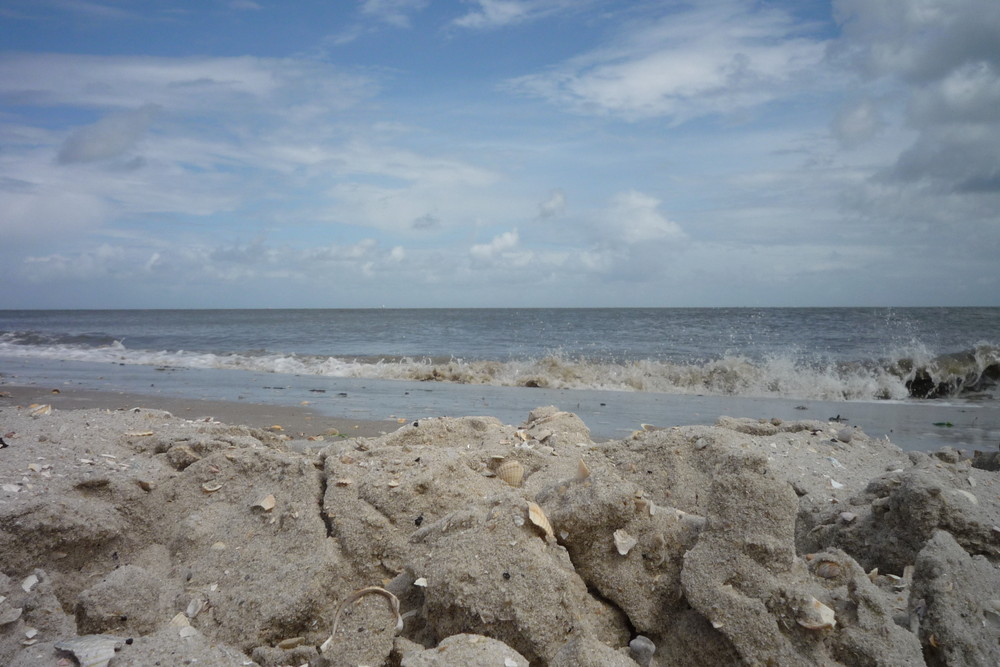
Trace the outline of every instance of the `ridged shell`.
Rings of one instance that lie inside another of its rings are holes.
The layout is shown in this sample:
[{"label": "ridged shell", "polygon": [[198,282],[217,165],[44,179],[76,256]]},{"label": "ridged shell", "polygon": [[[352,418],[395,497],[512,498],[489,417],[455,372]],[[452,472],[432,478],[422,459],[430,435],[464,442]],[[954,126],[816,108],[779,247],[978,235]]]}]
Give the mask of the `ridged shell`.
[{"label": "ridged shell", "polygon": [[29,415],[34,418],[49,415],[52,411],[52,406],[49,404],[33,404],[29,406]]},{"label": "ridged shell", "polygon": [[273,510],[276,505],[276,497],[272,494],[267,494],[255,503],[252,507],[259,508],[265,512]]},{"label": "ridged shell", "polygon": [[550,522],[539,505],[533,502],[529,502],[528,507],[528,517],[532,524],[543,530],[548,537],[554,538],[554,531]]},{"label": "ridged shell", "polygon": [[515,460],[511,460],[503,463],[497,468],[496,472],[497,476],[508,484],[513,487],[520,487],[524,476],[525,470],[523,465],[519,462]]},{"label": "ridged shell", "polygon": [[620,555],[626,556],[633,547],[637,544],[638,540],[634,537],[630,535],[623,529],[620,529],[615,531],[613,535],[616,548]]},{"label": "ridged shell", "polygon": [[833,610],[814,598],[810,598],[808,602],[799,612],[798,624],[808,629],[817,630],[832,628],[836,625],[835,614]]}]

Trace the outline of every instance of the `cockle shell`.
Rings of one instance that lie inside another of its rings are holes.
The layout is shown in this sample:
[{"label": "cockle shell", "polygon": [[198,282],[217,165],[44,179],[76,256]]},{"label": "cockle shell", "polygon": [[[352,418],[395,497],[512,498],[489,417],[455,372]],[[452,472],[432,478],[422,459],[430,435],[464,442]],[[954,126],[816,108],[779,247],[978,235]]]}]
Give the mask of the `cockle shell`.
[{"label": "cockle shell", "polygon": [[525,471],[524,467],[519,461],[513,460],[503,462],[498,468],[496,472],[497,476],[511,486],[516,488],[521,486]]},{"label": "cockle shell", "polygon": [[808,601],[799,612],[797,621],[799,625],[811,630],[818,630],[832,628],[836,625],[835,615],[834,611],[813,597],[808,600]]},{"label": "cockle shell", "polygon": [[614,532],[613,536],[616,548],[620,555],[626,556],[633,547],[637,544],[638,540],[634,537],[630,535],[623,529],[619,529]]},{"label": "cockle shell", "polygon": [[533,502],[528,502],[528,517],[531,523],[543,530],[548,537],[554,538],[554,531],[550,522],[539,505]]},{"label": "cockle shell", "polygon": [[276,497],[272,494],[267,494],[255,503],[252,507],[259,508],[265,512],[271,511],[276,505]]},{"label": "cockle shell", "polygon": [[54,647],[58,650],[68,652],[74,655],[81,667],[106,667],[117,651],[125,644],[126,640],[122,638],[110,635],[95,634],[77,637],[55,643]]},{"label": "cockle shell", "polygon": [[842,572],[842,568],[837,562],[831,561],[823,561],[816,565],[814,572],[817,576],[828,579],[834,579],[839,577]]}]

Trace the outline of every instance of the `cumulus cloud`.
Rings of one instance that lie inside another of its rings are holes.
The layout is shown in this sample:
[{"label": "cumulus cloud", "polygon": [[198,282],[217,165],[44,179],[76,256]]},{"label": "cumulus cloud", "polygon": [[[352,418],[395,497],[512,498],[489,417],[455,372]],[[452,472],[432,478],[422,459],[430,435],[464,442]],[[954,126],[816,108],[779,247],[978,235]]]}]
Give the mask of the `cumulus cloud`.
[{"label": "cumulus cloud", "polygon": [[538,217],[541,219],[547,219],[555,217],[562,213],[565,209],[566,205],[566,197],[565,192],[561,189],[553,189],[550,193],[547,199],[539,204],[539,212]]},{"label": "cumulus cloud", "polygon": [[494,237],[489,243],[473,245],[470,250],[471,255],[475,258],[481,260],[491,260],[496,258],[504,253],[517,247],[519,240],[519,234],[516,228],[515,229],[505,232]]},{"label": "cumulus cloud", "polygon": [[753,8],[738,0],[730,0],[677,10],[630,27],[605,47],[577,56],[548,71],[511,80],[508,87],[581,112],[616,115],[631,119],[665,116],[677,124],[704,114],[729,113],[772,101],[791,88],[814,85],[814,68],[824,59],[825,41],[801,33],[802,29],[790,16],[775,8]]},{"label": "cumulus cloud", "polygon": [[66,164],[81,162],[90,162],[115,157],[124,153],[134,147],[146,132],[159,109],[156,105],[145,105],[133,111],[112,114],[91,125],[80,128],[72,133],[63,144],[58,155],[59,163]]},{"label": "cumulus cloud", "polygon": [[606,223],[608,231],[615,237],[629,244],[657,241],[678,240],[684,239],[686,235],[678,224],[670,220],[659,211],[660,201],[654,197],[633,190],[615,194],[606,213]]},{"label": "cumulus cloud", "polygon": [[[1000,194],[1000,48],[996,39],[1000,32],[1000,4],[991,0],[930,0],[918,3],[901,0],[838,0],[834,5],[845,36],[838,49],[839,56],[854,64],[871,85],[890,90],[905,106],[904,124],[918,134],[916,140],[898,155],[895,163],[877,173],[878,181],[897,188],[885,190],[885,195],[903,201],[934,194],[979,196]],[[974,218],[995,215],[996,200],[982,201]],[[940,200],[934,207],[952,209],[959,204],[954,200]],[[918,213],[918,218],[926,218],[928,212]],[[968,214],[967,203],[962,204],[964,214]]]}]

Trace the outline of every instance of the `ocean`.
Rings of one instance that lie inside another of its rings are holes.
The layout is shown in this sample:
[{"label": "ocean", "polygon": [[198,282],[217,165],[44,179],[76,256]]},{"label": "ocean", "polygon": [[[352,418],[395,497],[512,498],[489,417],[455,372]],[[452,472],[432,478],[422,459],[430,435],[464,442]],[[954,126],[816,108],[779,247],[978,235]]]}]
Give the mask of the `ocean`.
[{"label": "ocean", "polygon": [[642,423],[711,423],[718,415],[825,419],[850,413],[861,416],[865,431],[912,439],[907,448],[927,448],[942,444],[985,449],[1000,443],[1000,308],[714,308],[710,309],[468,309],[0,311],[0,379],[11,384],[62,383],[95,389],[297,405],[305,401],[324,414],[357,418],[422,417],[437,414],[490,414],[518,424],[532,407],[553,403],[580,414],[598,437],[622,437]]}]

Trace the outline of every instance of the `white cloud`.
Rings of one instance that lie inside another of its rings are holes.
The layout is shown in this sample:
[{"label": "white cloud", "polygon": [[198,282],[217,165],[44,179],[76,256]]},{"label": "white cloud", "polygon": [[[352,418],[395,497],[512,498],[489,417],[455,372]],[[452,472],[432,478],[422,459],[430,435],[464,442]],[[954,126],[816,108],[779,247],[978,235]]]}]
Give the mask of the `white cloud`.
[{"label": "white cloud", "polygon": [[538,217],[542,219],[547,219],[555,217],[562,213],[565,209],[566,205],[566,197],[565,192],[561,189],[553,189],[550,193],[548,198],[539,204],[539,212]]},{"label": "white cloud", "polygon": [[687,237],[678,224],[670,220],[659,211],[660,202],[657,198],[632,190],[615,194],[606,213],[605,220],[606,228],[611,238],[620,239],[629,244],[657,241],[678,241]]},{"label": "white cloud", "polygon": [[826,45],[823,40],[800,35],[801,27],[777,8],[751,10],[745,2],[733,0],[681,10],[632,26],[608,46],[574,58],[549,71],[513,79],[508,86],[514,90],[541,97],[579,112],[618,115],[631,119],[665,116],[677,124],[701,115],[733,112],[769,102],[794,88],[816,85],[816,67],[822,62]]},{"label": "white cloud", "polygon": [[410,16],[414,13],[421,11],[428,5],[428,0],[363,0],[361,7],[362,14],[376,19],[382,22],[396,27],[405,28],[411,27]]},{"label": "white cloud", "polygon": [[532,3],[521,0],[474,0],[478,8],[456,19],[453,23],[459,27],[480,29],[501,27],[525,20],[532,14]]},{"label": "white cloud", "polygon": [[516,228],[512,230],[505,232],[494,237],[489,243],[473,245],[470,250],[471,255],[475,258],[481,260],[492,260],[517,247],[519,240],[519,234]]},{"label": "white cloud", "polygon": [[96,123],[78,129],[67,138],[59,152],[58,158],[60,163],[88,162],[115,157],[129,150],[143,137],[158,109],[155,105],[145,105],[133,111],[117,113],[104,117]]},{"label": "white cloud", "polygon": [[840,143],[849,148],[858,146],[873,138],[884,125],[882,118],[875,103],[869,99],[865,99],[842,108],[834,118],[832,126],[834,135]]}]

